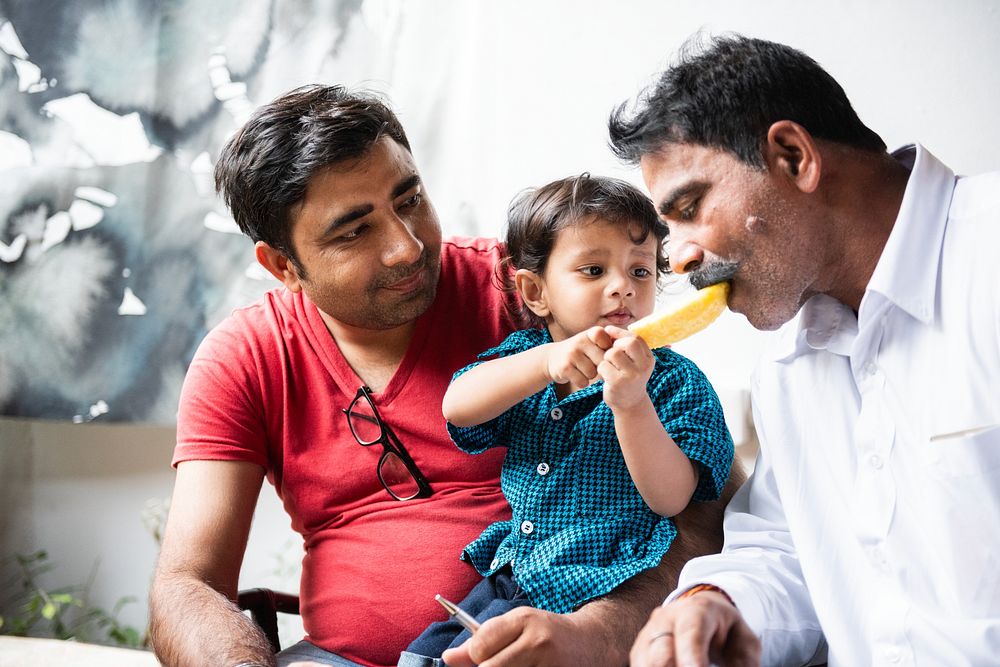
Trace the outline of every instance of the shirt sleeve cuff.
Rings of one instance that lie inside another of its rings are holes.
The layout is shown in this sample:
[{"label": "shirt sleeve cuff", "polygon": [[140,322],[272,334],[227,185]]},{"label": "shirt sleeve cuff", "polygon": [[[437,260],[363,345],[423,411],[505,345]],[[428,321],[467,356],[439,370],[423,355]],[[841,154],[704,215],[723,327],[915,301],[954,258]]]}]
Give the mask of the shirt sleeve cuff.
[{"label": "shirt sleeve cuff", "polygon": [[765,614],[760,598],[738,576],[729,576],[722,574],[715,574],[708,576],[697,576],[685,577],[679,584],[678,588],[667,597],[663,604],[670,604],[688,590],[699,584],[711,584],[723,590],[730,598],[747,624],[755,633],[759,637],[764,626]]}]

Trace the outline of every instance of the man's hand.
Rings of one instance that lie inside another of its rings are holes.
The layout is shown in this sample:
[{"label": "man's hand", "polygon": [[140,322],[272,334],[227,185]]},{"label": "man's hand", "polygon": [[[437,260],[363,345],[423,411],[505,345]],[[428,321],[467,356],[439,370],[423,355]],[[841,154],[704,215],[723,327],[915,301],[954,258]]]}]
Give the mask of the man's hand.
[{"label": "man's hand", "polygon": [[545,357],[545,372],[549,379],[557,384],[571,383],[574,387],[586,387],[597,374],[597,367],[604,359],[605,350],[611,347],[614,341],[602,327],[595,326],[564,340],[548,345]]},{"label": "man's hand", "polygon": [[486,621],[472,637],[459,647],[447,650],[441,657],[449,667],[520,667],[538,666],[553,667],[583,667],[587,665],[603,665],[602,653],[605,648],[600,632],[592,632],[576,615],[580,613],[556,614],[528,607],[521,607]]},{"label": "man's hand", "polygon": [[718,592],[706,591],[655,609],[646,625],[639,633],[630,653],[630,666],[635,667],[709,667],[710,663],[731,667],[756,667],[760,664],[761,647],[758,639],[743,620],[736,607]]},{"label": "man's hand", "polygon": [[646,387],[655,365],[655,360],[646,343],[627,330],[611,326],[607,326],[604,332],[615,341],[605,352],[597,371],[605,382],[603,393],[604,401],[613,409],[629,409],[640,403],[649,401]]}]

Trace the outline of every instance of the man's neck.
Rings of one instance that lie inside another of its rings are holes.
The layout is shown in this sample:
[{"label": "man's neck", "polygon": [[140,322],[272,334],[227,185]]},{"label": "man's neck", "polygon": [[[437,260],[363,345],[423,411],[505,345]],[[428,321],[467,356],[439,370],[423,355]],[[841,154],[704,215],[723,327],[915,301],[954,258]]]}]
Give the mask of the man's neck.
[{"label": "man's neck", "polygon": [[821,290],[857,311],[898,216],[910,172],[889,155],[858,158],[856,154],[837,166],[835,183],[828,199],[834,206],[833,220],[834,230],[829,236],[832,241],[828,255],[829,275],[828,289]]},{"label": "man's neck", "polygon": [[321,316],[345,359],[362,381],[375,393],[383,391],[397,370],[408,349],[416,324],[415,320],[391,329],[377,330],[355,327],[341,322],[320,311]]}]

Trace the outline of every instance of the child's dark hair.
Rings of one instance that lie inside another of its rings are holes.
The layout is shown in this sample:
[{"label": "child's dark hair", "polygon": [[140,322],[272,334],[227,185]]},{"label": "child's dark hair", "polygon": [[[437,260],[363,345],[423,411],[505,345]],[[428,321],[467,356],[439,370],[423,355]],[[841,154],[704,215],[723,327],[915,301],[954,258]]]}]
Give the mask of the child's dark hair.
[{"label": "child's dark hair", "polygon": [[[644,243],[651,233],[657,241],[656,268],[658,278],[668,272],[668,262],[663,250],[663,242],[668,232],[666,225],[659,219],[649,198],[628,182],[613,178],[584,174],[555,181],[541,187],[527,190],[515,197],[509,208],[503,258],[497,266],[496,276],[503,290],[509,294],[515,294],[513,275],[517,269],[526,269],[540,275],[544,272],[557,235],[559,231],[590,218],[625,226],[636,245]],[[511,314],[526,327],[543,327],[545,322],[522,303],[519,312]]]}]

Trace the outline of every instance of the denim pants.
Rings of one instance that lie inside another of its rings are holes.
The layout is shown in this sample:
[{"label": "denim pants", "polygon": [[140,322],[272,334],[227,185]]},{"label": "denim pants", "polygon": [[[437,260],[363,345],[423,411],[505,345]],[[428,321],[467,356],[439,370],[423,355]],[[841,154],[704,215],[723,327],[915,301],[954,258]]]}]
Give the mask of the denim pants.
[{"label": "denim pants", "polygon": [[[515,582],[511,568],[507,566],[483,580],[473,588],[459,606],[481,623],[489,619],[503,614],[517,607],[529,605],[527,595]],[[453,618],[447,620],[433,623],[401,654],[397,667],[437,667],[444,664],[439,658],[446,649],[459,646],[472,635]]]},{"label": "denim pants", "polygon": [[312,661],[317,663],[339,667],[362,667],[361,665],[324,650],[305,640],[303,640],[277,653],[277,661],[278,667],[285,667],[293,662],[302,661]]}]

